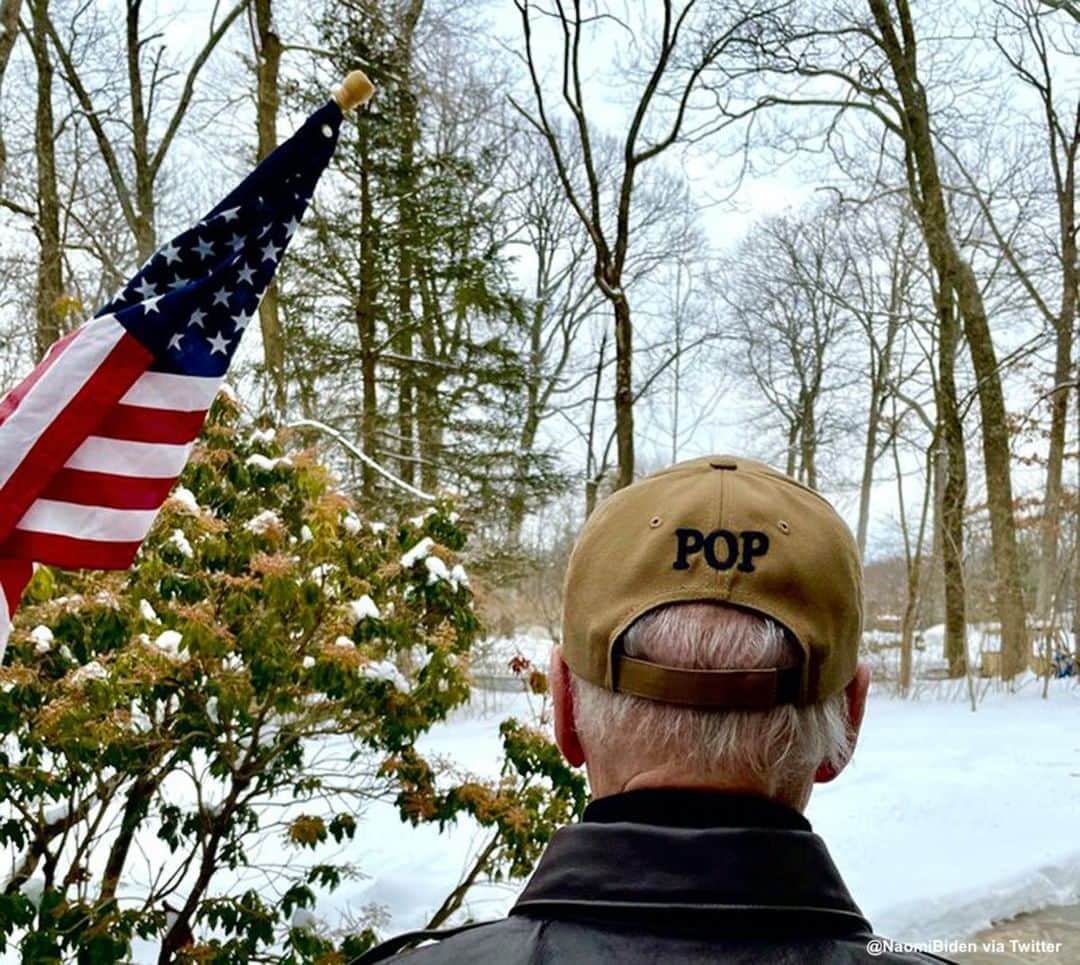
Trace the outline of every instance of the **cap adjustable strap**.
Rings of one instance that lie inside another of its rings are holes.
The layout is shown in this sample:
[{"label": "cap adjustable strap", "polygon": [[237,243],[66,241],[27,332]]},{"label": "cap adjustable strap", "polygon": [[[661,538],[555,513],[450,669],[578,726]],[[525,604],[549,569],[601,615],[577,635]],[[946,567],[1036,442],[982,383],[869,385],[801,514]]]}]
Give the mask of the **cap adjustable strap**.
[{"label": "cap adjustable strap", "polygon": [[659,701],[692,706],[705,709],[767,709],[783,704],[796,702],[799,694],[801,675],[801,667],[772,668],[741,670],[710,670],[670,667],[616,653],[612,655],[613,675],[613,690]]}]

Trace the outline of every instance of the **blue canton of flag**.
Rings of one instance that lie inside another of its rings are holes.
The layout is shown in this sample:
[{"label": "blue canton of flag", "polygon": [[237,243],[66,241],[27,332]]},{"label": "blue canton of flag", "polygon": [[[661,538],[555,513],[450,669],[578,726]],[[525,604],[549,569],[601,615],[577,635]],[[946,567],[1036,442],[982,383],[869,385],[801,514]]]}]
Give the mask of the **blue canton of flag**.
[{"label": "blue canton of flag", "polygon": [[294,136],[269,156],[231,193],[200,222],[162,247],[95,317],[110,314],[156,356],[150,370],[207,377],[221,376],[226,371],[245,329],[256,319],[260,302],[302,218],[320,175],[328,164],[337,142],[343,113],[333,101],[311,116]]}]

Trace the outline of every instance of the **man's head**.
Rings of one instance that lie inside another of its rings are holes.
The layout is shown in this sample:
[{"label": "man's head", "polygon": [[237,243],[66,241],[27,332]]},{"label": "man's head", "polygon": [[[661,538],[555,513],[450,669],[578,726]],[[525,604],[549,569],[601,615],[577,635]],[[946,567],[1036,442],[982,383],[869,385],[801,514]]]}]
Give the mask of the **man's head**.
[{"label": "man's head", "polygon": [[598,508],[583,529],[568,566],[562,647],[555,652],[552,675],[558,742],[572,763],[587,763],[595,796],[643,786],[708,786],[763,793],[801,808],[814,782],[835,777],[850,756],[864,704],[869,675],[856,664],[862,620],[862,575],[856,547],[846,526],[824,498],[791,479],[751,460],[721,456],[681,463],[616,493]]}]

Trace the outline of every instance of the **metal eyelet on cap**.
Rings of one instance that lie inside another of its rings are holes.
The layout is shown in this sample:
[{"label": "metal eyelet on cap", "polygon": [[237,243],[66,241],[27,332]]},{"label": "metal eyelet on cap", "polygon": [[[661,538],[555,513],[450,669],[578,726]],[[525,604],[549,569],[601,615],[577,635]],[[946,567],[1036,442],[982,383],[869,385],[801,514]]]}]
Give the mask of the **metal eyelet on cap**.
[{"label": "metal eyelet on cap", "polygon": [[663,521],[661,517],[657,515],[652,517],[648,525],[652,528],[657,528],[662,525]]},{"label": "metal eyelet on cap", "polygon": [[777,526],[780,531],[785,534],[790,534],[791,528],[788,522],[784,520],[778,520]]}]

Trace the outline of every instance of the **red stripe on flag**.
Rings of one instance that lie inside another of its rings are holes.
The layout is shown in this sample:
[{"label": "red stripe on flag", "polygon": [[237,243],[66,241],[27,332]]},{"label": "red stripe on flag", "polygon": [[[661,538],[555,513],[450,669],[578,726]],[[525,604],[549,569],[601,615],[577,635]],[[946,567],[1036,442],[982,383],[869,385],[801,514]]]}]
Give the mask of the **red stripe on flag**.
[{"label": "red stripe on flag", "polygon": [[54,475],[83,441],[92,434],[106,413],[148,367],[153,358],[152,353],[126,331],[104,361],[70,401],[63,411],[36,440],[18,467],[0,490],[0,540],[4,539]]},{"label": "red stripe on flag", "polygon": [[47,352],[44,358],[26,378],[0,399],[0,424],[4,423],[34,386],[57,360],[65,349],[76,336],[80,330],[76,329],[53,344]]},{"label": "red stripe on flag", "polygon": [[0,558],[0,591],[4,596],[8,614],[12,615],[17,607],[23,591],[33,572],[32,564],[28,561],[20,559],[10,559]]},{"label": "red stripe on flag", "polygon": [[53,478],[42,492],[40,498],[91,506],[120,509],[141,510],[157,509],[167,497],[177,478],[149,478],[114,475],[67,468],[63,468]]},{"label": "red stripe on flag", "polygon": [[130,567],[142,541],[108,541],[86,540],[52,534],[15,530],[0,547],[0,555],[18,559],[31,560],[68,569],[85,569],[122,570]]},{"label": "red stripe on flag", "polygon": [[119,440],[166,444],[187,444],[196,438],[201,430],[206,415],[204,411],[185,412],[118,404],[95,430],[95,435]]}]

